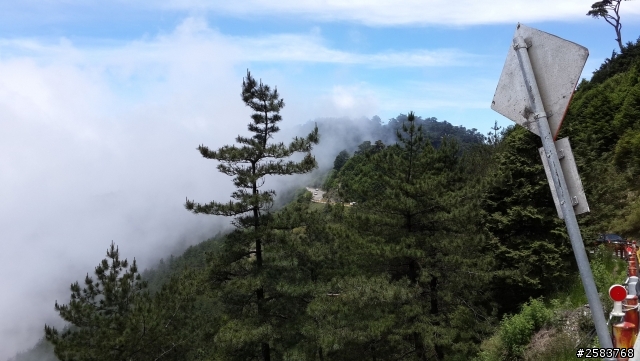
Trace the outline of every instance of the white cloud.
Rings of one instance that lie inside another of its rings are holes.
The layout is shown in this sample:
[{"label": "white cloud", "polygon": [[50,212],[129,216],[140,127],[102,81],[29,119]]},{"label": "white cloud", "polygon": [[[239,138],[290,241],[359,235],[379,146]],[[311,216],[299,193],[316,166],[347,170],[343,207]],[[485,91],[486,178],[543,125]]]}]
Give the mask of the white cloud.
[{"label": "white cloud", "polygon": [[[567,21],[584,19],[586,13],[590,8],[590,2],[579,0],[568,0],[564,1],[548,0],[531,1],[525,0],[499,0],[488,2],[473,0],[448,1],[444,0],[356,0],[348,1],[326,0],[249,0],[240,2],[196,0],[157,0],[154,4],[170,9],[209,10],[240,16],[257,16],[292,15],[322,21],[350,21],[375,26],[408,25],[444,25],[461,26],[470,25],[558,20]],[[631,1],[622,4],[622,11],[627,17],[640,15],[640,3]]]},{"label": "white cloud", "polygon": [[373,67],[418,67],[467,65],[475,63],[478,57],[455,49],[441,49],[433,50],[419,49],[412,51],[389,51],[371,54],[362,54],[332,49],[325,46],[319,36],[315,35],[280,34],[256,38],[250,38],[236,37],[234,43],[246,51],[243,55],[244,59],[259,62],[299,62],[362,65]]},{"label": "white cloud", "polygon": [[460,78],[447,81],[403,81],[393,87],[382,87],[376,84],[362,83],[346,85],[336,85],[320,97],[321,100],[313,110],[316,115],[329,117],[346,115],[352,117],[380,115],[384,114],[389,117],[412,110],[423,116],[429,116],[435,111],[449,110],[454,112],[461,111],[472,111],[489,108],[496,84],[494,79],[479,77]]},{"label": "white cloud", "polygon": [[[298,103],[307,108],[307,112],[315,118],[336,118],[345,117],[358,118],[363,116],[370,117],[376,114],[380,111],[380,105],[379,92],[373,85],[362,82],[354,84],[337,84],[328,89],[323,89],[318,94],[314,94],[314,100],[305,102],[302,98]],[[293,105],[299,108],[300,105]]]},{"label": "white cloud", "polygon": [[5,292],[0,299],[0,360],[33,345],[41,335],[44,322],[57,321],[53,309],[53,301],[68,302],[68,285],[91,271],[102,258],[111,240],[117,242],[125,258],[137,257],[142,266],[150,266],[157,258],[175,250],[179,243],[192,244],[215,232],[223,223],[212,217],[191,215],[182,206],[186,196],[204,202],[228,195],[233,187],[227,176],[218,175],[213,161],[203,159],[195,149],[198,144],[220,145],[230,141],[246,127],[247,112],[238,96],[241,77],[234,71],[233,48],[226,42],[187,22],[174,33],[149,41],[126,44],[112,48],[107,47],[80,49],[65,41],[52,45],[29,40],[1,40],[0,45],[0,151],[0,238],[4,242],[0,256],[0,287]]},{"label": "white cloud", "polygon": [[[318,28],[314,27],[309,34],[279,34],[254,37],[238,36],[224,36],[217,31],[208,27],[204,20],[197,18],[187,18],[173,33],[159,36],[151,41],[133,41],[115,49],[111,46],[104,48],[97,47],[84,53],[73,47],[69,40],[62,38],[58,44],[46,45],[31,39],[0,39],[0,49],[4,49],[4,57],[21,55],[43,60],[55,59],[61,63],[84,64],[101,64],[112,68],[120,78],[125,78],[134,72],[146,74],[150,74],[154,71],[159,74],[166,70],[157,68],[160,63],[164,65],[178,62],[187,65],[191,62],[215,62],[220,56],[213,56],[225,52],[225,58],[234,61],[323,63],[361,65],[376,67],[419,67],[468,65],[476,63],[480,57],[454,48],[434,49],[417,49],[409,51],[386,51],[378,53],[357,53],[333,49],[326,46]],[[191,57],[176,57],[179,52],[197,56]],[[190,69],[188,65],[182,69]]]}]

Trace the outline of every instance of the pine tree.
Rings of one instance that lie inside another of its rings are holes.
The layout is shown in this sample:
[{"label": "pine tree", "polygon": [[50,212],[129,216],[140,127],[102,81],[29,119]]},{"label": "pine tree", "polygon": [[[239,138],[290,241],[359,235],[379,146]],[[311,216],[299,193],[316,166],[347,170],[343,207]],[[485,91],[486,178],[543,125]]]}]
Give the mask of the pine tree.
[{"label": "pine tree", "polygon": [[[391,309],[395,317],[389,322],[391,332],[385,335],[386,341],[378,346],[394,344],[394,357],[411,355],[412,359],[423,360],[434,358],[438,360],[457,354],[467,357],[475,352],[482,333],[486,331],[489,320],[487,312],[474,304],[487,301],[480,289],[487,281],[491,262],[487,260],[487,255],[480,252],[483,242],[482,233],[478,229],[475,198],[478,194],[470,187],[465,187],[465,173],[461,169],[460,152],[456,142],[446,137],[440,140],[438,149],[433,148],[412,112],[407,118],[397,133],[398,143],[371,157],[367,165],[357,169],[361,174],[350,178],[357,180],[349,187],[358,189],[356,193],[365,194],[363,203],[357,206],[354,228],[374,246],[369,257],[385,267],[381,274],[390,276],[390,283],[385,292],[391,294],[392,288],[402,285],[413,297],[400,299]],[[372,315],[376,309],[381,320],[386,313],[383,306],[368,308]],[[453,344],[471,344],[468,349],[453,350]],[[472,319],[475,325],[471,329],[468,323]],[[466,277],[459,277],[464,272]]]},{"label": "pine tree", "polygon": [[165,284],[161,291],[152,296],[146,289],[146,282],[141,279],[135,260],[130,264],[125,260],[120,259],[118,248],[112,243],[107,252],[107,257],[95,269],[95,279],[87,274],[82,289],[77,281],[71,285],[71,299],[69,303],[61,305],[56,302],[55,309],[65,321],[72,325],[61,332],[45,324],[45,335],[47,340],[53,344],[56,356],[62,361],[89,360],[101,361],[126,360],[179,360],[187,349],[190,336],[181,332],[189,321],[189,312],[195,288],[187,279],[174,279]]},{"label": "pine tree", "polygon": [[[406,277],[414,288],[427,288],[422,278],[426,276],[423,262],[433,250],[432,245],[424,243],[425,238],[415,235],[430,228],[427,218],[440,207],[437,202],[437,194],[443,192],[443,185],[438,178],[431,177],[430,182],[424,179],[430,175],[430,167],[435,151],[423,135],[422,125],[416,127],[414,114],[410,112],[407,119],[402,125],[402,131],[397,130],[397,137],[399,142],[392,152],[387,152],[380,165],[386,184],[387,191],[381,198],[374,198],[372,209],[377,210],[389,222],[387,232],[394,232],[387,235],[389,241],[402,245],[391,256],[392,274],[394,278]],[[426,305],[430,303],[430,307],[412,315],[408,315],[408,324],[415,349],[416,359],[425,361],[428,355],[425,348],[424,335],[416,326],[421,315],[437,312],[437,297],[430,297],[417,304]],[[436,276],[432,276],[427,282],[433,286],[437,284]]]},{"label": "pine tree", "polygon": [[396,318],[397,306],[417,295],[402,284],[389,283],[389,275],[379,272],[380,265],[373,256],[376,250],[354,231],[346,221],[348,209],[341,204],[329,205],[323,211],[309,212],[308,200],[291,205],[276,215],[274,226],[277,235],[273,257],[277,262],[270,276],[279,283],[281,314],[288,316],[279,327],[289,331],[280,337],[285,360],[376,360],[391,359],[403,353],[403,343],[390,342],[388,338],[397,327]]},{"label": "pine tree", "polygon": [[[194,213],[228,216],[234,217],[235,231],[229,236],[222,252],[212,262],[214,283],[224,289],[223,300],[232,316],[217,336],[219,341],[235,353],[235,357],[243,359],[254,358],[256,344],[263,361],[271,360],[271,341],[274,337],[272,320],[274,316],[271,312],[276,302],[274,288],[265,275],[271,265],[266,250],[273,238],[270,224],[273,218],[270,211],[276,194],[274,190],[261,190],[267,176],[301,174],[309,172],[317,167],[315,159],[310,152],[319,139],[317,126],[304,138],[295,138],[289,145],[268,142],[279,129],[278,124],[282,119],[279,112],[285,106],[276,89],[272,90],[269,86],[255,80],[248,71],[242,85],[242,98],[246,105],[256,112],[251,115],[252,121],[247,128],[254,135],[250,137],[237,136],[236,141],[240,145],[226,145],[214,151],[203,145],[197,147],[203,157],[219,161],[218,168],[220,172],[233,177],[233,182],[237,189],[231,196],[233,200],[227,203],[212,202],[205,204],[196,203],[187,199],[185,207]],[[301,161],[285,160],[296,153],[306,153]]]},{"label": "pine tree", "polygon": [[[592,4],[591,9],[586,15],[591,16],[595,18],[604,18],[607,23],[614,27],[616,35],[615,39],[618,44],[621,51],[624,49],[621,37],[621,31],[622,25],[620,21],[620,7],[622,0],[601,0],[603,1],[598,1]],[[613,11],[612,15],[609,11]]]},{"label": "pine tree", "polygon": [[489,180],[482,203],[484,223],[486,228],[491,234],[490,243],[501,275],[494,280],[493,287],[502,312],[517,312],[518,305],[525,302],[531,297],[535,298],[548,293],[562,286],[561,281],[568,276],[573,258],[562,221],[558,218],[538,151],[539,141],[535,135],[520,127],[509,127],[500,149],[494,156],[495,167],[487,174]]}]

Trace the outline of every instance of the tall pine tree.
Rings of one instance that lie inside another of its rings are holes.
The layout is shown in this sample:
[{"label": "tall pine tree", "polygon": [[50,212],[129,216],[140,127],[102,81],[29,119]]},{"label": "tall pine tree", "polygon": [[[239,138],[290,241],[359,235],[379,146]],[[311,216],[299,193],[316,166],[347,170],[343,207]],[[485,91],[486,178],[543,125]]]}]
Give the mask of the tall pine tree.
[{"label": "tall pine tree", "polygon": [[[237,136],[236,141],[239,145],[226,145],[214,151],[203,145],[197,147],[203,157],[219,161],[218,168],[220,172],[233,177],[233,182],[237,189],[231,196],[233,200],[226,203],[212,202],[205,204],[196,203],[187,199],[185,207],[194,213],[228,216],[234,217],[235,232],[230,235],[222,253],[213,260],[212,279],[217,287],[224,289],[223,300],[230,314],[230,320],[220,331],[216,338],[230,351],[229,357],[237,357],[241,359],[253,359],[258,353],[263,361],[271,360],[271,343],[274,338],[273,319],[279,317],[271,312],[277,300],[276,291],[265,275],[269,267],[268,246],[274,240],[270,226],[273,217],[270,212],[276,194],[274,190],[260,190],[267,176],[301,174],[309,172],[318,166],[310,152],[319,139],[317,126],[304,138],[296,138],[289,144],[269,142],[279,130],[278,124],[282,119],[279,113],[285,104],[275,89],[255,80],[248,71],[242,85],[242,100],[254,111],[247,129],[254,135],[250,137]],[[301,161],[286,160],[295,153],[306,153]]]},{"label": "tall pine tree", "polygon": [[481,206],[484,226],[491,234],[489,243],[491,247],[499,274],[494,280],[492,288],[500,307],[500,311],[506,313],[517,312],[517,307],[529,299],[545,295],[562,288],[570,273],[573,258],[562,220],[558,218],[538,151],[539,141],[535,135],[520,127],[509,127],[498,150],[494,155],[494,165],[486,176],[485,192]]},{"label": "tall pine tree", "polygon": [[[411,112],[407,119],[397,133],[398,143],[372,156],[366,167],[360,167],[361,174],[353,177],[357,193],[363,194],[363,202],[356,207],[359,216],[354,227],[375,246],[370,257],[387,269],[381,270],[389,276],[393,285],[404,285],[415,297],[400,301],[393,307],[394,321],[390,328],[392,332],[385,335],[387,345],[393,344],[392,354],[417,360],[464,358],[474,353],[483,333],[487,331],[490,318],[479,304],[488,300],[488,294],[482,295],[482,284],[488,281],[491,262],[481,250],[484,240],[478,226],[477,190],[467,184],[460,160],[460,151],[455,141],[443,137],[438,149],[433,148]],[[385,314],[379,306],[378,311]]]}]

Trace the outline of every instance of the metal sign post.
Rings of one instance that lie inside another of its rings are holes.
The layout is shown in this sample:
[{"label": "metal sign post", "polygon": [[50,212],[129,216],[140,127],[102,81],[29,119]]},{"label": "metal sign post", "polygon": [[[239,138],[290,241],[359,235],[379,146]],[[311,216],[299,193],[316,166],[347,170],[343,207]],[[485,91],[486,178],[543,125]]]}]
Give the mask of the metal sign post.
[{"label": "metal sign post", "polygon": [[[541,137],[544,151],[543,164],[545,159],[550,177],[550,186],[555,192],[559,206],[559,213],[564,219],[590,308],[601,348],[613,348],[612,340],[607,327],[603,309],[596,287],[579,228],[574,210],[577,200],[570,195],[554,140],[583,66],[588,53],[585,48],[553,36],[519,24],[513,42],[513,47],[508,56],[492,105],[493,109],[522,125]],[[545,114],[545,108],[552,109],[555,113],[553,135],[547,118],[553,116]],[[579,69],[575,69],[575,61],[564,59],[566,64],[557,60],[563,58],[566,52],[568,57],[578,57]],[[540,80],[545,97],[541,97],[541,91],[536,80],[537,76]],[[532,65],[532,59],[536,61],[537,73]],[[588,210],[585,197],[583,206]],[[570,63],[569,69],[562,68]],[[555,72],[558,76],[548,76]],[[580,48],[569,49],[571,46]]]}]

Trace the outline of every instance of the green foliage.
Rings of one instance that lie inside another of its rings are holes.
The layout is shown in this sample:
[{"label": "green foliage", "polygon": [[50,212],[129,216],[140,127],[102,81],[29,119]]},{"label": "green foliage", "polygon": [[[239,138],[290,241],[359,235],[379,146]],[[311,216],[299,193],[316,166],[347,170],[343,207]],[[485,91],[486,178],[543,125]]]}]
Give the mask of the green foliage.
[{"label": "green foliage", "polygon": [[[239,136],[235,139],[242,146],[226,145],[214,152],[202,144],[197,148],[203,157],[219,161],[218,168],[220,172],[234,177],[233,183],[239,189],[232,194],[234,201],[227,203],[211,202],[207,204],[201,204],[186,200],[185,207],[192,212],[236,217],[236,225],[240,228],[259,228],[263,210],[268,210],[273,203],[274,191],[270,190],[262,191],[257,188],[266,175],[285,175],[306,173],[316,168],[317,164],[310,152],[312,148],[319,140],[317,127],[305,138],[296,138],[287,146],[282,143],[271,144],[267,142],[280,129],[277,125],[282,119],[278,112],[284,105],[283,99],[279,99],[278,89],[271,91],[269,86],[255,81],[247,71],[247,76],[243,83],[242,92],[243,102],[256,112],[252,115],[253,122],[248,124],[248,130],[255,134],[250,138]],[[303,159],[298,162],[284,160],[298,152],[306,153]],[[252,211],[251,215],[243,215]]]},{"label": "green foliage", "polygon": [[172,255],[166,259],[161,259],[154,269],[145,269],[141,274],[143,280],[147,282],[149,291],[153,294],[157,292],[174,276],[181,273],[186,269],[191,270],[204,270],[207,266],[207,254],[218,252],[224,239],[224,235],[220,233],[198,244],[190,246],[178,257]]},{"label": "green foliage", "polygon": [[41,338],[34,347],[27,351],[22,353],[19,353],[7,361],[59,361],[54,352],[54,348],[45,338]]},{"label": "green foliage", "polygon": [[610,287],[615,284],[622,284],[626,277],[627,263],[614,256],[610,248],[600,245],[595,251],[590,262],[596,285],[596,287],[601,295],[601,300],[605,310],[609,310],[613,307],[613,303],[607,293]]},{"label": "green foliage", "polygon": [[503,140],[494,156],[494,169],[487,173],[487,180],[482,201],[483,223],[491,235],[489,246],[494,255],[499,273],[492,285],[492,290],[496,295],[502,312],[516,312],[515,308],[530,298],[546,295],[556,290],[569,276],[571,263],[573,259],[570,246],[562,222],[558,218],[538,152],[538,138],[523,128],[508,128]]},{"label": "green foliage", "polygon": [[604,72],[604,68],[595,73],[591,82],[584,81],[576,92],[566,117],[562,132],[564,136],[570,135],[578,166],[589,201],[591,213],[581,217],[580,224],[586,240],[591,241],[600,233],[614,229],[630,236],[637,234],[637,228],[633,222],[635,211],[633,192],[638,191],[637,154],[636,147],[638,130],[640,126],[639,110],[640,82],[640,38],[638,43],[629,47],[629,51],[613,59],[606,69],[615,69],[615,75],[595,76]]},{"label": "green foliage", "polygon": [[511,316],[505,316],[500,324],[499,330],[496,335],[486,341],[483,345],[483,349],[478,356],[477,361],[510,361],[522,359],[526,348],[535,332],[548,325],[552,318],[553,314],[551,310],[547,309],[541,299],[533,299],[523,305],[520,312]]},{"label": "green foliage", "polygon": [[334,161],[334,165],[333,169],[338,172],[344,165],[350,157],[349,153],[345,150],[343,150],[337,155],[335,160]]},{"label": "green foliage", "polygon": [[324,183],[322,184],[322,188],[327,190],[331,190],[337,188],[336,180],[338,172],[333,169],[331,169],[327,174]]},{"label": "green foliage", "polygon": [[614,51],[611,58],[607,58],[593,74],[590,81],[584,81],[579,85],[579,90],[583,91],[592,86],[602,83],[617,74],[626,72],[639,63],[640,55],[640,36],[635,43],[629,42],[622,46],[622,50],[619,54]]},{"label": "green foliage", "polygon": [[[396,131],[402,127],[402,123],[407,121],[407,114],[399,114],[398,116],[390,119],[384,125],[378,116],[373,116],[371,120],[364,117],[356,119],[334,118],[319,118],[302,125],[300,129],[306,131],[311,131],[317,125],[323,135],[331,138],[333,143],[339,144],[351,153],[358,152],[365,142],[374,147],[377,142],[388,145],[393,144],[396,140]],[[423,131],[434,147],[438,148],[442,137],[450,137],[456,139],[463,149],[472,144],[482,144],[486,138],[475,129],[467,129],[462,126],[455,126],[446,121],[439,121],[434,117],[423,118],[415,115],[417,125],[423,126]]]},{"label": "green foliage", "polygon": [[524,357],[524,361],[576,361],[576,349],[574,341],[565,333],[561,332],[548,332],[550,339],[541,350],[534,350],[532,349],[525,351]]},{"label": "green foliage", "polygon": [[498,126],[497,121],[496,122],[495,120],[494,125],[491,129],[493,131],[490,131],[487,135],[486,139],[486,143],[494,148],[499,146],[506,132],[506,129],[502,129],[504,128]]},{"label": "green foliage", "polygon": [[[236,230],[228,235],[219,252],[211,255],[209,277],[211,290],[220,303],[226,320],[215,335],[215,341],[218,345],[217,355],[227,360],[238,359],[244,360],[259,357],[266,361],[281,354],[283,346],[279,344],[281,338],[288,339],[287,335],[302,309],[303,304],[295,301],[279,288],[280,263],[270,248],[277,249],[276,236],[272,227],[273,215],[270,211],[273,206],[275,190],[260,190],[266,176],[299,174],[308,173],[318,166],[310,152],[319,139],[317,127],[304,138],[296,138],[287,146],[283,143],[268,142],[279,129],[277,125],[282,119],[279,113],[284,104],[276,89],[272,90],[268,85],[256,82],[248,71],[242,86],[242,96],[244,103],[254,111],[247,129],[254,135],[250,137],[238,136],[235,141],[241,145],[225,145],[215,152],[202,145],[197,148],[203,157],[219,161],[218,170],[232,177],[237,190],[230,196],[235,200],[228,203],[213,202],[202,204],[187,200],[185,206],[191,212],[234,217]],[[303,159],[298,162],[286,159],[297,153],[304,153]]]},{"label": "green foliage", "polygon": [[95,280],[87,274],[82,289],[77,281],[71,285],[71,299],[69,303],[61,305],[56,302],[55,309],[65,321],[69,322],[72,326],[60,332],[56,328],[45,325],[46,339],[54,345],[56,355],[61,361],[82,360],[154,360],[160,357],[167,359],[180,359],[179,355],[188,345],[190,337],[178,332],[189,320],[194,291],[190,284],[183,279],[167,283],[159,293],[153,298],[146,289],[146,282],[142,280],[137,268],[135,260],[130,264],[126,260],[120,260],[118,248],[112,243],[107,252],[107,257],[95,269]]},{"label": "green foliage", "polygon": [[[424,118],[414,115],[414,121],[417,127],[422,127],[422,131],[424,135],[430,142],[434,148],[439,148],[443,138],[452,138],[465,147],[468,145],[484,143],[485,137],[475,129],[467,129],[462,126],[455,126],[446,121],[439,121],[434,117]],[[386,134],[378,138],[388,144],[393,143],[397,131],[401,129],[403,124],[408,121],[408,115],[401,114],[396,117],[391,119],[385,128]]]},{"label": "green foliage", "polygon": [[580,217],[579,222],[585,243],[590,243],[596,240],[599,234],[605,232],[609,232],[612,228],[613,223],[622,218],[627,214],[629,187],[625,175],[617,171],[614,165],[604,159],[595,163],[590,170],[590,172],[585,172],[585,179],[583,183],[585,187],[585,192],[589,192],[589,199],[590,213]]},{"label": "green foliage", "polygon": [[370,141],[364,141],[364,142],[360,144],[355,152],[356,155],[362,155],[366,154],[372,150],[374,148],[373,147]]},{"label": "green foliage", "polygon": [[[630,176],[634,178],[640,176],[640,130],[633,131],[633,130],[625,133],[618,142],[615,148],[614,158],[613,159],[618,169],[629,172]],[[640,99],[640,91],[637,99]],[[638,114],[637,118],[640,118],[640,114]]]},{"label": "green foliage", "polygon": [[534,333],[543,327],[551,320],[552,314],[540,299],[536,299],[530,301],[522,307],[522,311],[515,315],[504,318],[501,324],[499,335],[506,352],[505,360],[509,360],[521,358],[525,349]]},{"label": "green foliage", "polygon": [[575,309],[584,305],[588,302],[579,274],[575,274],[568,280],[568,286],[554,294],[552,299],[550,305],[553,310],[570,309]]},{"label": "green foliage", "polygon": [[[518,314],[504,316],[496,333],[490,338],[483,342],[482,350],[475,361],[540,360],[569,360],[571,355],[575,360],[575,338],[591,340],[585,336],[594,329],[592,318],[583,314],[583,305],[587,302],[579,275],[575,275],[565,290],[555,294],[546,307],[541,299],[531,300],[523,306]],[[601,290],[601,298],[605,310],[611,309],[612,304],[606,292],[611,285],[624,282],[627,263],[613,256],[611,250],[602,246],[596,250],[590,262],[598,290]],[[574,327],[573,341],[567,338],[563,330],[569,320],[566,315],[573,315],[571,321]],[[531,339],[534,334],[542,329],[541,337],[545,335],[548,341]],[[586,344],[583,340],[582,347],[596,347],[597,343]]]},{"label": "green foliage", "polygon": [[[472,307],[471,304],[487,306],[482,288],[490,276],[491,260],[482,250],[484,239],[476,227],[478,219],[475,188],[465,186],[465,171],[462,165],[458,143],[445,137],[437,150],[431,145],[413,113],[409,113],[407,120],[397,132],[398,143],[380,151],[354,155],[340,171],[338,177],[345,199],[358,201],[354,214],[346,219],[366,242],[363,252],[371,253],[366,258],[374,264],[361,266],[366,269],[377,268],[377,273],[391,278],[386,293],[397,287],[406,288],[414,295],[403,301],[397,300],[391,303],[391,310],[395,310],[393,317],[386,316],[389,311],[383,301],[366,309],[380,320],[389,320],[382,332],[386,336],[375,345],[376,352],[387,352],[391,355],[398,355],[413,349],[416,359],[421,360],[430,357],[441,359],[464,359],[476,353],[481,335],[488,331],[491,318],[484,307]],[[457,277],[458,272],[466,272],[464,277]],[[371,339],[361,339],[366,345]],[[460,199],[470,200],[461,204]]]},{"label": "green foliage", "polygon": [[[624,209],[623,216],[613,221],[611,225],[612,230],[621,234],[625,234],[631,237],[636,238],[640,238],[640,199],[636,196],[634,201],[633,201]],[[638,194],[635,192],[630,193],[633,195]]]}]

